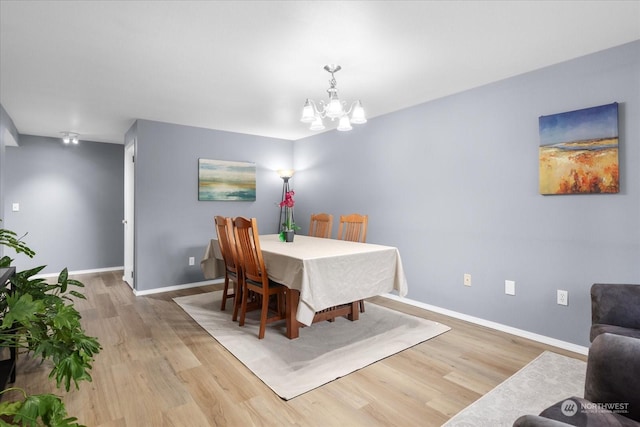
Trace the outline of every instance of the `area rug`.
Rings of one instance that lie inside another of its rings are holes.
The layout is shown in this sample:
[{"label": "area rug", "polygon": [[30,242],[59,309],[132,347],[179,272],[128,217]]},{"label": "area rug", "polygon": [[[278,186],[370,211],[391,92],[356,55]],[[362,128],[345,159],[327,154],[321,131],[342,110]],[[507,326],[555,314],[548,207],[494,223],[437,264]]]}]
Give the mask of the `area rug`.
[{"label": "area rug", "polygon": [[366,305],[366,311],[360,314],[359,320],[353,322],[341,317],[332,322],[320,322],[301,329],[299,339],[289,340],[285,335],[285,321],[268,324],[264,340],[258,340],[259,311],[248,312],[244,327],[239,327],[238,323],[231,320],[231,310],[220,311],[221,290],[209,293],[173,298],[176,302],[201,326],[277,394],[283,399],[288,400],[445,332],[451,329],[447,326],[370,303]]},{"label": "area rug", "polygon": [[563,399],[573,396],[583,397],[584,391],[584,385],[586,369],[586,362],[546,351],[495,388],[449,420],[443,427],[511,427],[518,417],[525,414],[532,414],[536,415],[549,406]]}]

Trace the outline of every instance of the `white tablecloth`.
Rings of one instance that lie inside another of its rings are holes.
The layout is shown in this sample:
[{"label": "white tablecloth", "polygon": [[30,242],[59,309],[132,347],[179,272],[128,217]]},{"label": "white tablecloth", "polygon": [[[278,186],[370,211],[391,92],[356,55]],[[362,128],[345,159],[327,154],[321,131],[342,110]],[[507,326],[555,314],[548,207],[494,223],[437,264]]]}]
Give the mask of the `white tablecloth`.
[{"label": "white tablecloth", "polygon": [[315,313],[326,308],[390,292],[396,290],[400,296],[406,296],[408,288],[398,249],[394,247],[296,235],[294,241],[289,243],[279,241],[278,235],[262,235],[259,240],[269,277],[273,280],[300,291],[300,302],[296,316],[297,320],[306,325],[311,325]]},{"label": "white tablecloth", "polygon": [[225,275],[225,267],[220,248],[219,243],[217,239],[211,239],[205,250],[205,253],[200,263],[201,269],[205,278],[208,279],[216,279]]}]

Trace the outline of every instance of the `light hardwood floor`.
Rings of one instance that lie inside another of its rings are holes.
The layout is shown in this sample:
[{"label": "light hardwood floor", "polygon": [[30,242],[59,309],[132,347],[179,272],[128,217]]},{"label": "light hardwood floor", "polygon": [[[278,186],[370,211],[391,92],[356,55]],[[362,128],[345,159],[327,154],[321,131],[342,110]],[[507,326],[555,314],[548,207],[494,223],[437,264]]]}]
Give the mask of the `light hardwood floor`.
[{"label": "light hardwood floor", "polygon": [[19,362],[16,385],[34,393],[51,392],[62,395],[70,415],[78,417],[79,422],[91,427],[140,426],[361,426],[438,426],[520,369],[546,349],[584,360],[585,356],[573,353],[379,297],[370,301],[451,326],[450,331],[289,401],[283,401],[201,328],[173,301],[173,297],[220,289],[220,284],[136,298],[126,283],[121,281],[122,271],[73,276],[85,284],[86,301],[79,301],[76,306],[83,316],[83,323],[89,335],[98,337],[103,348],[92,369],[93,382],[80,383],[80,389],[67,394],[55,388],[47,377],[49,369],[22,357]]}]

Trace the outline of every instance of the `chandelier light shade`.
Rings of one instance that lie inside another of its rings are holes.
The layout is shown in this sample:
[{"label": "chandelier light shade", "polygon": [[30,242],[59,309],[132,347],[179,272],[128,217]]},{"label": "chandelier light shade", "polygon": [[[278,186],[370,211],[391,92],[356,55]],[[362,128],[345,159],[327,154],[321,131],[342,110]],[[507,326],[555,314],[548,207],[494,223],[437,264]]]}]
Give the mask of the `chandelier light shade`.
[{"label": "chandelier light shade", "polygon": [[310,124],[310,129],[316,131],[325,130],[324,119],[338,120],[337,131],[348,131],[352,129],[352,124],[362,124],[367,122],[366,115],[360,100],[354,101],[347,110],[347,102],[341,101],[338,96],[334,74],[341,69],[340,65],[329,64],[323,68],[332,75],[329,81],[330,86],[327,90],[329,97],[328,103],[323,100],[317,103],[310,99],[306,99],[302,112],[301,122]]},{"label": "chandelier light shade", "polygon": [[65,144],[71,144],[69,143],[78,144],[79,140],[79,135],[78,133],[70,132],[62,132],[62,139]]}]

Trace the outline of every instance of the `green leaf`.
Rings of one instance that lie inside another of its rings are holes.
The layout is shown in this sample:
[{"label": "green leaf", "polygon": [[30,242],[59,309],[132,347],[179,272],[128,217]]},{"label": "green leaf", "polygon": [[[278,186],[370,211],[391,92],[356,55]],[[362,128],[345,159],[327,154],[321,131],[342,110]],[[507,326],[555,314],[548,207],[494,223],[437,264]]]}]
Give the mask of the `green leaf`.
[{"label": "green leaf", "polygon": [[86,299],[86,298],[82,293],[75,291],[72,290],[68,292],[75,297],[82,299]]},{"label": "green leaf", "polygon": [[64,305],[59,307],[57,311],[53,317],[53,326],[58,329],[70,329],[78,325],[78,313],[72,306],[68,305]]},{"label": "green leaf", "polygon": [[23,253],[31,258],[35,255],[35,252],[28,247],[21,239],[25,236],[18,237],[16,233],[10,230],[0,229],[0,244],[14,249],[16,253]]},{"label": "green leaf", "polygon": [[34,268],[16,273],[16,275],[19,275],[27,278],[33,276],[37,274],[47,266],[44,265],[42,266],[34,267]]},{"label": "green leaf", "polygon": [[54,367],[49,376],[56,378],[57,387],[60,387],[63,382],[66,391],[70,391],[72,379],[76,388],[78,388],[78,381],[83,380],[92,381],[87,369],[91,367],[86,362],[78,353],[73,353],[58,362]]},{"label": "green leaf", "polygon": [[79,423],[74,422],[78,419],[71,417],[67,417],[66,409],[60,397],[50,394],[42,394],[38,395],[31,395],[26,398],[18,413],[14,416],[14,420],[24,426],[37,426],[41,424],[36,421],[40,418],[42,425],[55,427],[79,427]]},{"label": "green leaf", "polygon": [[65,267],[60,273],[58,278],[58,282],[60,283],[65,282],[68,280],[68,269]]},{"label": "green leaf", "polygon": [[68,284],[71,285],[79,287],[85,287],[85,285],[81,282],[77,280],[73,279],[68,279]]},{"label": "green leaf", "polygon": [[10,266],[11,266],[13,259],[8,256],[2,256],[4,257],[0,258],[0,268],[6,268]]},{"label": "green leaf", "polygon": [[68,275],[68,271],[65,267],[61,272],[58,277],[58,283],[60,286],[61,292],[66,292],[67,288]]},{"label": "green leaf", "polygon": [[44,312],[44,303],[41,301],[34,301],[31,295],[28,294],[24,295],[9,295],[6,297],[10,309],[5,314],[0,329],[6,329],[14,327],[14,323],[17,323],[21,325],[28,326],[37,319],[37,315]]},{"label": "green leaf", "polygon": [[0,416],[12,416],[17,413],[18,413],[23,404],[23,401],[6,401],[0,403]]}]

